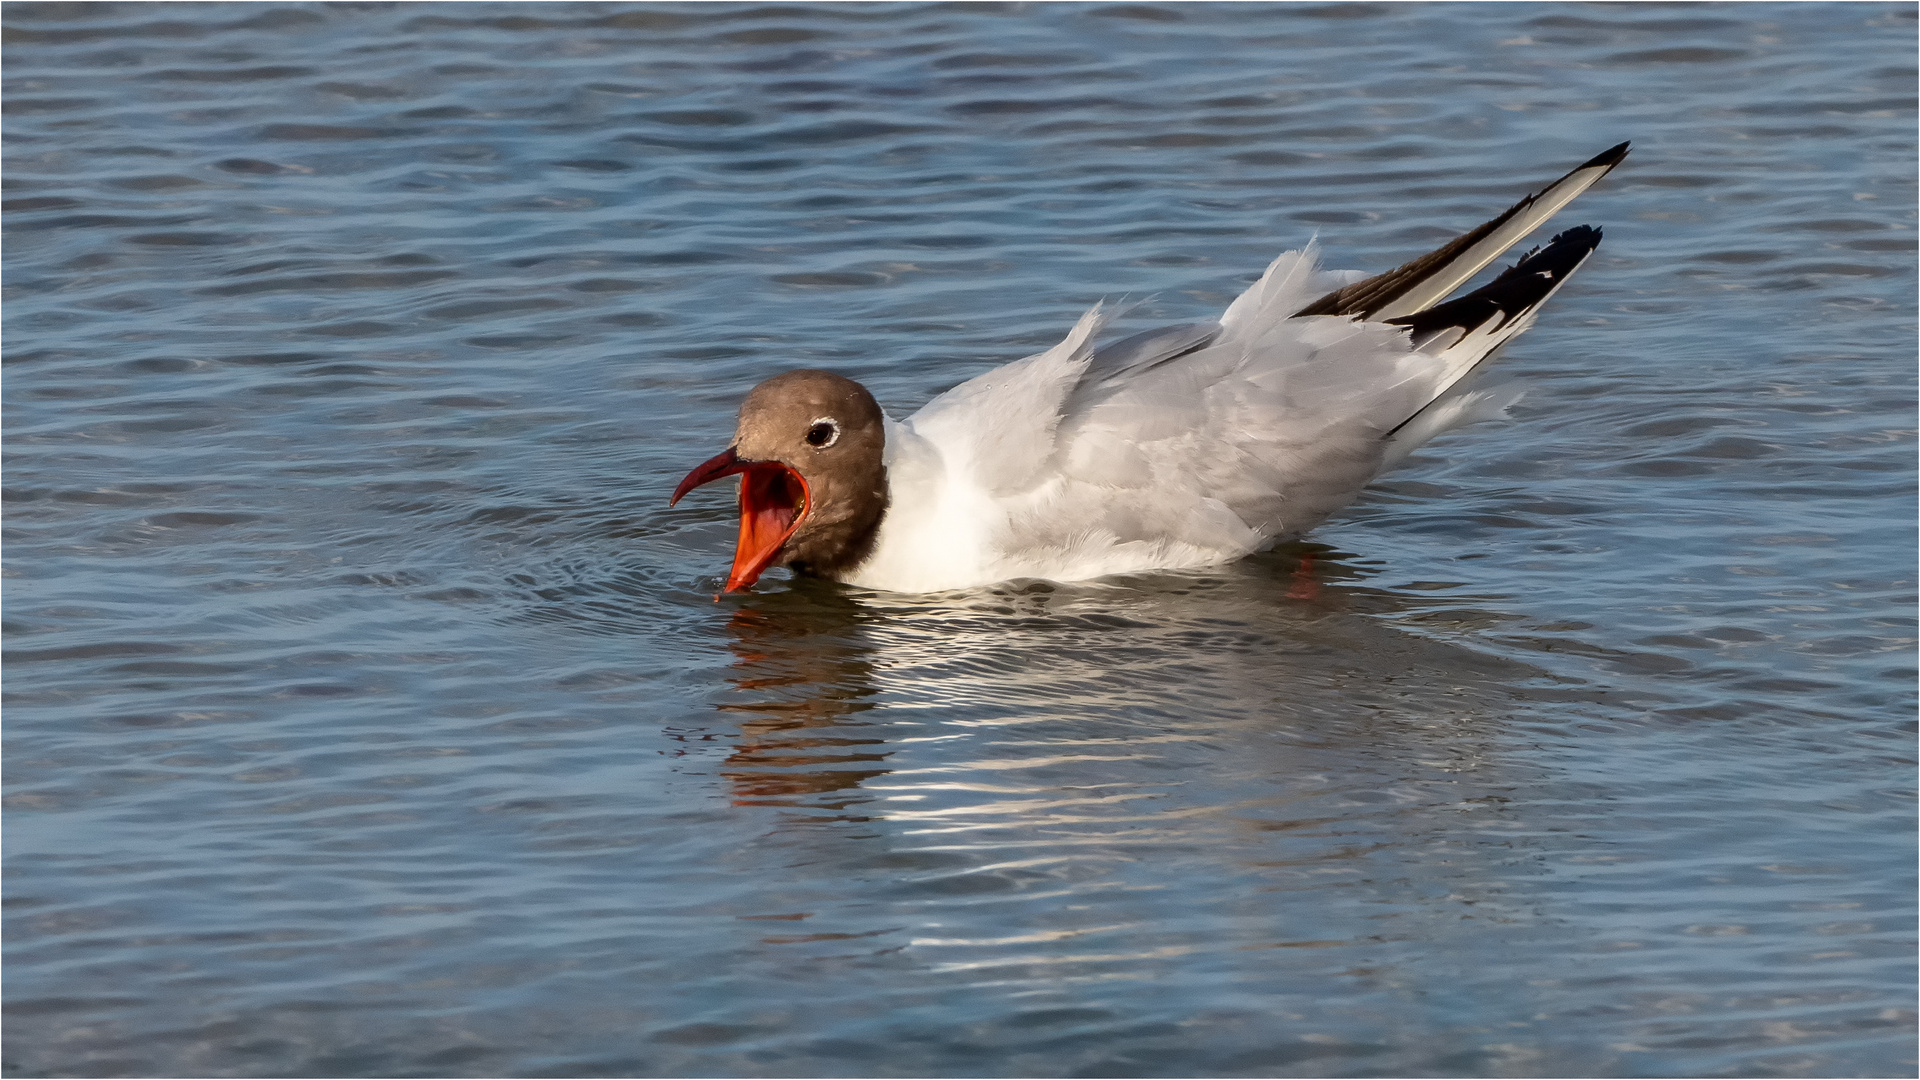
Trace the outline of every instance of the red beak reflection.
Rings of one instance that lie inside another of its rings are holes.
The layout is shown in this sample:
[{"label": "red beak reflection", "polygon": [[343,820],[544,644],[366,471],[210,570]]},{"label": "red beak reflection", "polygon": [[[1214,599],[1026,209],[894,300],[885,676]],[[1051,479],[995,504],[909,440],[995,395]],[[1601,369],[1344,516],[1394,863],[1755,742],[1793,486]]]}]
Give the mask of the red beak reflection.
[{"label": "red beak reflection", "polygon": [[675,489],[670,506],[693,489],[730,475],[742,474],[739,496],[741,515],[736,555],[724,592],[740,591],[750,587],[773,561],[806,514],[810,496],[806,482],[795,470],[777,461],[744,461],[730,448],[692,470]]}]

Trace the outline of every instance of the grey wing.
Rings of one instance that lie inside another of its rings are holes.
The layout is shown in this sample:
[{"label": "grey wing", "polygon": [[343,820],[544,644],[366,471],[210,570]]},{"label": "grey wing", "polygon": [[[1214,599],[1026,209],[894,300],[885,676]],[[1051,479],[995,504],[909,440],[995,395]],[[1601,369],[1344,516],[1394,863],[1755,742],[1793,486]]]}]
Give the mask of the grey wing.
[{"label": "grey wing", "polygon": [[1099,348],[1094,354],[1079,382],[1083,386],[1092,386],[1118,377],[1141,374],[1204,347],[1216,339],[1222,328],[1216,320],[1166,326],[1139,333]]},{"label": "grey wing", "polygon": [[1071,417],[1083,413],[1090,405],[1120,390],[1133,380],[1206,348],[1218,339],[1223,329],[1217,320],[1170,325],[1141,332],[1099,348],[1093,355],[1062,405],[1063,416]]}]

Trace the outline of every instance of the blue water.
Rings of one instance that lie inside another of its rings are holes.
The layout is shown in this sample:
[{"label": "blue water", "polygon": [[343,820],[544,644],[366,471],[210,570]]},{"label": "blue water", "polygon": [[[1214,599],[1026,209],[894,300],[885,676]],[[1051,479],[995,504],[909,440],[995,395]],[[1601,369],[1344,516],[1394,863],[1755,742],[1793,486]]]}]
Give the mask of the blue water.
[{"label": "blue water", "polygon": [[[1906,1076],[1914,1067],[1915,23],[1912,5],[290,5],[6,5],[6,1075],[18,1076]],[[664,507],[674,482],[725,444],[743,390],[784,368],[820,365],[864,380],[897,416],[968,376],[1053,343],[1092,301],[1145,298],[1121,330],[1212,316],[1277,253],[1319,235],[1330,265],[1378,271],[1424,251],[1623,138],[1634,155],[1562,220],[1604,225],[1607,242],[1501,365],[1534,385],[1511,419],[1443,437],[1306,542],[1210,572],[897,597],[772,575],[750,595],[713,600],[732,551],[724,496]]]}]

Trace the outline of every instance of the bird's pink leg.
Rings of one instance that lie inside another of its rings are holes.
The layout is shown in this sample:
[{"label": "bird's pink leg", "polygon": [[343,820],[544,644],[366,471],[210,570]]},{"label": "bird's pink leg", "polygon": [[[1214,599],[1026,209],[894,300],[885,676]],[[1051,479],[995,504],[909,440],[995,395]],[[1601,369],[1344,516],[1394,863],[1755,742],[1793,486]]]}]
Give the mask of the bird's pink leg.
[{"label": "bird's pink leg", "polygon": [[1292,576],[1294,582],[1287,595],[1289,599],[1310,601],[1319,599],[1319,586],[1313,575],[1313,554],[1309,552],[1303,554]]}]

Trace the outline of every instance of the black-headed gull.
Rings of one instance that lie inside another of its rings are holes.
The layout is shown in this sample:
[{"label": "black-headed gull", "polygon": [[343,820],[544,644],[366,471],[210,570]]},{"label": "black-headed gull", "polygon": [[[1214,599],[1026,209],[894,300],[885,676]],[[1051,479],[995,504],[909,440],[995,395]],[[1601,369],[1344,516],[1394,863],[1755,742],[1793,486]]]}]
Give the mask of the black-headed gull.
[{"label": "black-headed gull", "polygon": [[1319,271],[1315,245],[1282,255],[1214,322],[1169,326],[1096,348],[1093,341],[1110,316],[1096,304],[1057,346],[963,382],[896,423],[857,382],[820,370],[791,371],[758,384],[743,401],[732,447],[689,472],[672,497],[728,475],[741,475],[739,541],[726,591],[746,589],[773,565],[875,589],[921,592],[963,588],[1018,578],[1083,580],[1111,574],[1220,564],[1301,535],[1353,500],[1373,478],[1442,430],[1501,414],[1518,392],[1465,389],[1463,379],[1531,325],[1538,310],[1599,245],[1601,230],[1582,225],[1564,231],[1483,287],[1450,302],[1441,301],[1621,162],[1629,149],[1622,142],[1491,221],[1422,257],[1378,276]]}]

